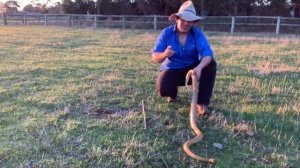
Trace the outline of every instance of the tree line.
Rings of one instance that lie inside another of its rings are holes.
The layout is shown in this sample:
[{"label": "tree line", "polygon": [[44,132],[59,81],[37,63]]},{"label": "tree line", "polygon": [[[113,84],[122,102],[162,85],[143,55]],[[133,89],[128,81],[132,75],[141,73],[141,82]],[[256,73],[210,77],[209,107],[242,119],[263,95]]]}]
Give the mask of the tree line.
[{"label": "tree line", "polygon": [[[51,1],[47,0],[46,3],[42,4],[37,0],[32,0],[32,4],[25,6],[23,10],[30,13],[55,13],[78,14],[88,14],[111,15],[169,15],[177,12],[181,4],[187,0],[62,0],[61,3],[57,3],[51,6],[46,5]],[[300,17],[300,0],[225,0],[193,0],[193,2],[197,11],[198,15],[207,16],[267,16]],[[10,10],[14,13],[18,11],[19,6],[16,0],[9,0],[4,3],[0,4],[0,13],[9,13]]]},{"label": "tree line", "polygon": [[23,7],[23,9],[20,9],[20,6],[17,0],[7,0],[4,2],[0,2],[0,14],[4,13],[11,14],[17,14],[22,12],[22,13],[26,12],[25,13],[33,14],[31,13],[37,14],[35,13],[44,14],[48,13],[51,14],[62,14],[63,12],[62,6],[60,2],[54,3],[56,4],[49,5],[51,0],[47,0],[43,3],[42,3],[38,0],[31,0],[31,3]]},{"label": "tree line", "polygon": [[[65,13],[95,14],[114,15],[169,15],[178,11],[178,9],[182,3],[187,0],[62,0],[62,8]],[[225,0],[192,0],[199,15],[210,16],[280,16],[291,17],[289,16],[299,17],[300,13],[300,0]]]}]

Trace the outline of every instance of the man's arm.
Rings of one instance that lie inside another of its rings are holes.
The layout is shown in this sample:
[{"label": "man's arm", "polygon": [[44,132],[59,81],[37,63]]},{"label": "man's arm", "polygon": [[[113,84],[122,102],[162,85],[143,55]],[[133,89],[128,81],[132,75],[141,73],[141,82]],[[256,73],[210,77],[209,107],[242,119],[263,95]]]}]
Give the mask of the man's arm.
[{"label": "man's arm", "polygon": [[212,59],[212,58],[211,56],[207,56],[203,58],[198,66],[194,68],[194,70],[196,74],[198,80],[200,79],[201,73],[203,69],[211,63]]}]

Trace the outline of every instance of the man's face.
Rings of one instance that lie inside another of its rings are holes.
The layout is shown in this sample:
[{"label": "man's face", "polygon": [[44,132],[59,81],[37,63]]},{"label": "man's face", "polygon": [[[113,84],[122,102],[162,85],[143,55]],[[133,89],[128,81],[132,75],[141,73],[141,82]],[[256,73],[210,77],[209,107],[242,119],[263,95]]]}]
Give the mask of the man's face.
[{"label": "man's face", "polygon": [[177,30],[182,33],[188,33],[194,24],[194,21],[187,21],[182,19],[178,17],[176,20],[177,26]]}]

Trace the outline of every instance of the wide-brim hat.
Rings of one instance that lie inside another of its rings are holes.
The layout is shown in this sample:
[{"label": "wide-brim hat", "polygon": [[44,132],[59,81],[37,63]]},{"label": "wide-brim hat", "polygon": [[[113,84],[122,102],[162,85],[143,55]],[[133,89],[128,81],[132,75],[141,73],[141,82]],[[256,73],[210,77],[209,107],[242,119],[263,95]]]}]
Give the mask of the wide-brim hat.
[{"label": "wide-brim hat", "polygon": [[196,11],[194,6],[192,2],[193,1],[187,0],[189,1],[184,2],[179,9],[178,13],[175,13],[169,16],[169,20],[172,21],[176,20],[177,16],[186,21],[198,21],[202,19],[204,19],[204,17],[198,16],[196,15]]}]

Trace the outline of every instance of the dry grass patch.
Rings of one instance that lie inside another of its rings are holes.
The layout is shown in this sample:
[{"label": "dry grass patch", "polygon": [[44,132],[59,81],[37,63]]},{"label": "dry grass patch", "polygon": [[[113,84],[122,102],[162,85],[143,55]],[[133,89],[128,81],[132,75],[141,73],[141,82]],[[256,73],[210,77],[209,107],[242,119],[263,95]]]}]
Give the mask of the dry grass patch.
[{"label": "dry grass patch", "polygon": [[298,73],[300,72],[300,68],[299,67],[291,66],[284,64],[273,64],[269,61],[265,61],[267,62],[262,62],[257,64],[257,66],[252,68],[248,67],[249,72],[250,71],[253,71],[259,73],[261,75],[269,75],[271,73],[277,73],[294,72]]}]

